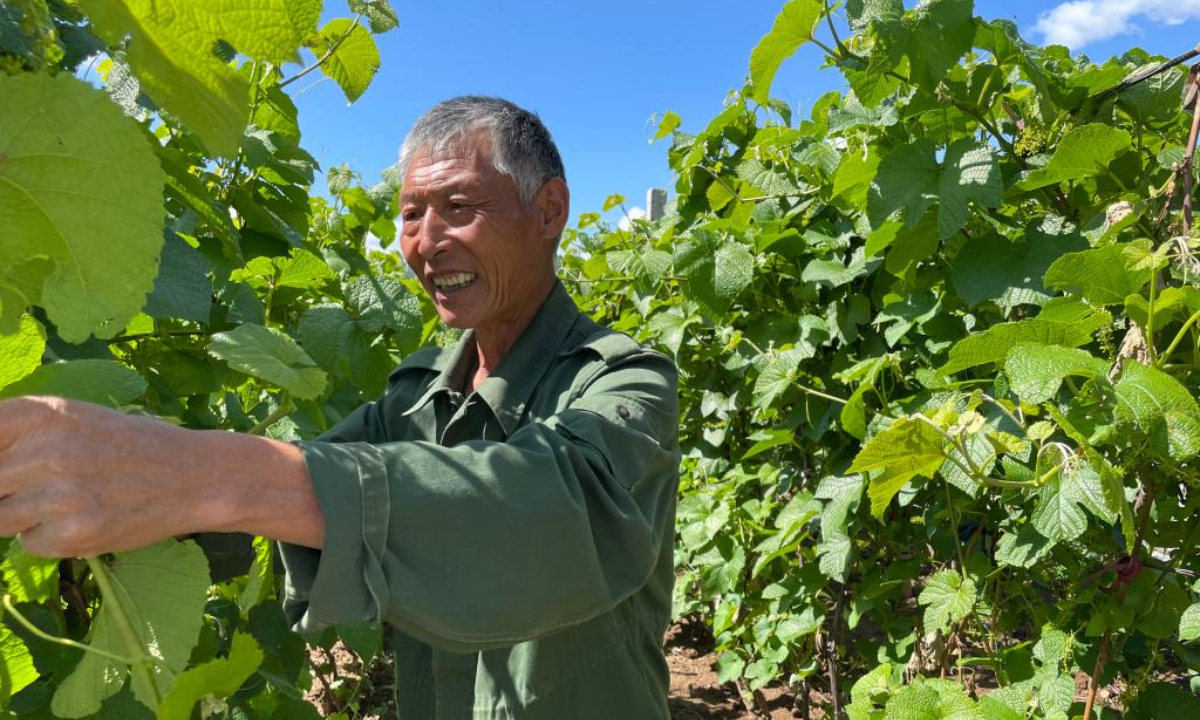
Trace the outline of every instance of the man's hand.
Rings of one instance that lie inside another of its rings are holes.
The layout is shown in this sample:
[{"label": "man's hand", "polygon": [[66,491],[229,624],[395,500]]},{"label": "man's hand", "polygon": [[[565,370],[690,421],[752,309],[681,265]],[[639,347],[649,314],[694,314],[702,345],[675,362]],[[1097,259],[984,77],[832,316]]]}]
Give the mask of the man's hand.
[{"label": "man's hand", "polygon": [[138,548],[172,536],[202,531],[242,531],[318,547],[323,543],[323,522],[300,450],[286,443],[225,432],[187,430],[150,418],[127,415],[91,404],[48,397],[26,397],[0,402],[0,536],[19,535],[26,550],[45,557],[77,557]]}]

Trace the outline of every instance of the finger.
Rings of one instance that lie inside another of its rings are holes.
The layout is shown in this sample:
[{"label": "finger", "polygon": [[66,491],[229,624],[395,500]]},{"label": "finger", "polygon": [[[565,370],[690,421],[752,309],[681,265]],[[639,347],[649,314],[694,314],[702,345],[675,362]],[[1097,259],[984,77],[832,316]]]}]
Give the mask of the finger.
[{"label": "finger", "polygon": [[37,525],[21,533],[20,540],[23,548],[29,553],[36,556],[46,558],[60,558],[79,557],[83,555],[71,552],[69,548],[61,542],[59,535],[53,531],[52,526],[44,525]]},{"label": "finger", "polygon": [[4,497],[0,502],[0,537],[11,537],[28,531],[40,522],[36,515],[35,503],[30,501],[23,493]]}]

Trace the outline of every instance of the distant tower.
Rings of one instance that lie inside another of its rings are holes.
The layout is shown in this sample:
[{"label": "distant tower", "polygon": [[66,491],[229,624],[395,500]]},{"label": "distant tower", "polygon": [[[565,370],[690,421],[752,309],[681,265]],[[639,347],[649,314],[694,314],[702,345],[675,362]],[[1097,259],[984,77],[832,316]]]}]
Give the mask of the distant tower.
[{"label": "distant tower", "polygon": [[667,190],[664,188],[652,188],[647,191],[647,219],[652,222],[659,220],[664,216],[667,197]]}]

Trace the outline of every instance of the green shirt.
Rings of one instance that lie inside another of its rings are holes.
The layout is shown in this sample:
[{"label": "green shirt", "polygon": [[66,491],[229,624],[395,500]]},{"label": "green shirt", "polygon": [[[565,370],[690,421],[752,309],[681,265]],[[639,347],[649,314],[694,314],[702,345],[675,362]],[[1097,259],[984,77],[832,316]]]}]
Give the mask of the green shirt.
[{"label": "green shirt", "polygon": [[678,466],[676,369],[670,359],[584,317],[560,284],[496,369],[473,394],[460,393],[472,366],[474,345],[469,331],[454,350],[425,349],[410,356],[393,372],[383,397],[357,410],[317,441],[300,443],[327,526],[323,551],[281,544],[288,579],[284,610],[297,629],[309,633],[339,623],[382,620],[392,627],[397,663],[399,716],[403,720],[667,720],[668,671],[660,644],[669,621],[674,573],[672,553]]}]

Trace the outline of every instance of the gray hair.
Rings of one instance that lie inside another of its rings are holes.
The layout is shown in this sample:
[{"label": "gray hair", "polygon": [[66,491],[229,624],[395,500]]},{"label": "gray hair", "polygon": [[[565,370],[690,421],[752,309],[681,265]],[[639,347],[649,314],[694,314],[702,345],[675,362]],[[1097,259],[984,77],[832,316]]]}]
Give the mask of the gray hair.
[{"label": "gray hair", "polygon": [[472,95],[457,97],[441,102],[416,121],[403,142],[400,152],[398,165],[401,177],[405,177],[410,162],[418,150],[440,152],[453,142],[475,132],[485,132],[491,141],[491,159],[494,169],[510,177],[516,182],[522,201],[528,206],[541,186],[550,178],[566,178],[560,154],[548,131],[537,115],[503,99]]}]

